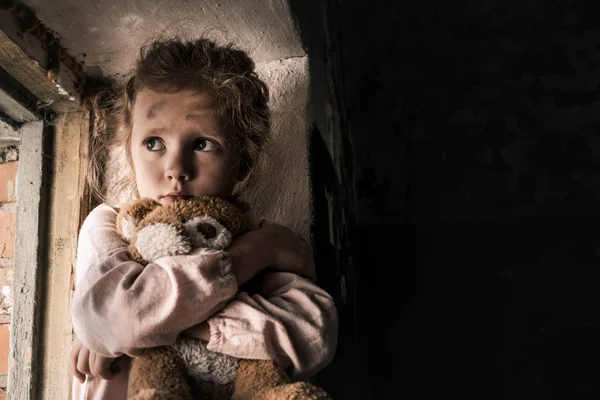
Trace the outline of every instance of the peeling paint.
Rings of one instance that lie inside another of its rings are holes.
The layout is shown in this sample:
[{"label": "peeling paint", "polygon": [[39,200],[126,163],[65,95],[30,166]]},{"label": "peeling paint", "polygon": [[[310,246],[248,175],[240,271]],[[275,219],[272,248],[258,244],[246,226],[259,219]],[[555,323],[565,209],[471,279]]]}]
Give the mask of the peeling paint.
[{"label": "peeling paint", "polygon": [[6,182],[6,187],[7,197],[9,200],[10,201],[14,200],[14,182],[11,180],[10,180]]},{"label": "peeling paint", "polygon": [[0,301],[0,311],[3,313],[7,314],[11,314],[12,312],[12,291],[10,285],[6,285],[2,287]]}]

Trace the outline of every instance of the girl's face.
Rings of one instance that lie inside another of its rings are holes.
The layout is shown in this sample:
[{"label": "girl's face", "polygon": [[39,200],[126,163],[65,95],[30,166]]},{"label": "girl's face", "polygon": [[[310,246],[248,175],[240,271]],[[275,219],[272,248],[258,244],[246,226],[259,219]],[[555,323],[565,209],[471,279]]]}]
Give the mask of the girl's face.
[{"label": "girl's face", "polygon": [[131,153],[138,191],[141,197],[148,197],[163,203],[180,199],[205,195],[218,196],[230,196],[237,181],[241,179],[239,165],[240,155],[234,145],[228,142],[219,125],[212,117],[211,106],[211,99],[205,94],[190,90],[185,90],[173,93],[163,93],[145,89],[137,94],[132,113]]}]

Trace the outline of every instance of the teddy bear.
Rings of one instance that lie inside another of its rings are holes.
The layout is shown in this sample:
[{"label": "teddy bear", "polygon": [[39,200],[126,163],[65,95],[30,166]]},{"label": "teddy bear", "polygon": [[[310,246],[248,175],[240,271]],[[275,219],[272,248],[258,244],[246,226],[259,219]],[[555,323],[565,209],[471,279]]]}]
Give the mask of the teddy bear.
[{"label": "teddy bear", "polygon": [[[128,386],[128,400],[180,400],[197,399],[216,400],[229,399],[244,400],[331,399],[325,391],[307,382],[292,382],[284,370],[272,361],[241,359],[207,350],[205,342],[180,336],[175,344],[147,349],[143,354],[132,361]],[[210,250],[226,250],[233,239],[251,229],[252,225],[248,217],[248,207],[240,202],[212,196],[204,196],[162,204],[152,199],[144,198],[129,203],[119,211],[117,218],[117,231],[129,245],[129,250],[134,260],[145,265],[164,256],[185,255],[200,247]]]}]

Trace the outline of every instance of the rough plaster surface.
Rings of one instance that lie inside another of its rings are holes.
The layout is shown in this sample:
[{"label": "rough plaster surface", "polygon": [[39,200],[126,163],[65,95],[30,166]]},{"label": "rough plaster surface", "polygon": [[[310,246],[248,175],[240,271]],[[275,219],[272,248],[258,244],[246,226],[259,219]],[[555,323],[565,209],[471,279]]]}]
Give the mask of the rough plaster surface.
[{"label": "rough plaster surface", "polygon": [[12,290],[10,285],[3,285],[1,289],[0,296],[0,313],[5,314],[11,314],[12,312]]},{"label": "rough plaster surface", "polygon": [[19,133],[16,129],[2,121],[0,121],[0,147],[10,146],[15,145],[19,143]]},{"label": "rough plaster surface", "polygon": [[17,178],[18,167],[19,163],[17,162],[9,162],[5,163],[0,163],[0,203],[3,203],[15,201],[15,193]]},{"label": "rough plaster surface", "polygon": [[308,240],[311,219],[307,145],[306,109],[308,92],[308,57],[298,57],[261,64],[257,70],[262,79],[269,85],[271,98],[271,107],[273,115],[272,144],[266,151],[263,164],[257,172],[256,181],[243,197],[253,205],[257,217],[263,218],[280,223],[301,234]]},{"label": "rough plaster surface", "polygon": [[[306,111],[308,84],[307,70],[308,66],[307,57],[297,57],[258,64],[257,70],[262,79],[266,82],[270,90],[270,105],[272,112],[272,142],[265,152],[261,163],[252,178],[252,183],[242,197],[246,201],[250,202],[257,217],[280,223],[309,239],[310,227],[310,196],[308,174]],[[108,179],[118,179],[131,172],[122,151],[117,151],[112,155],[121,162],[105,172]],[[108,202],[117,206],[129,200],[132,193],[124,193],[110,192]]]},{"label": "rough plaster surface", "polygon": [[249,1],[223,0],[212,2],[185,2],[177,0],[118,0],[81,2],[77,0],[64,0],[58,4],[44,0],[24,0],[25,4],[32,8],[40,20],[61,37],[61,41],[71,55],[84,62],[86,74],[98,78],[113,78],[126,73],[137,54],[141,44],[161,34],[171,35],[176,34],[193,37],[200,35],[211,29],[210,36],[218,40],[233,41],[248,51],[258,63],[305,54],[291,19],[287,1],[279,0],[263,0]]},{"label": "rough plaster surface", "polygon": [[10,211],[5,206],[0,209],[0,258],[13,258],[15,253],[15,230],[16,218],[14,210]]},{"label": "rough plaster surface", "polygon": [[19,157],[19,153],[18,148],[17,146],[8,146],[6,147],[0,147],[0,164],[9,162],[18,161]]}]

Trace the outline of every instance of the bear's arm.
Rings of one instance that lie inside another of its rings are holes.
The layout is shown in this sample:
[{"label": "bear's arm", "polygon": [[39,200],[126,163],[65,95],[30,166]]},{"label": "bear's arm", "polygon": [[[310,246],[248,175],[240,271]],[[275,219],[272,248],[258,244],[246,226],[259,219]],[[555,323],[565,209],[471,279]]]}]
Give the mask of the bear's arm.
[{"label": "bear's arm", "polygon": [[77,256],[76,279],[77,283],[72,303],[72,317],[75,333],[84,345],[91,350],[108,357],[118,357],[124,354],[135,356],[142,354],[144,349],[173,343],[182,331],[205,320],[211,315],[223,308],[235,295],[238,289],[238,283],[231,267],[231,263],[227,253],[198,250],[189,255],[166,257],[144,266],[132,260],[126,245],[119,236],[116,229],[116,211],[109,206],[100,205],[86,218],[80,232]]}]

